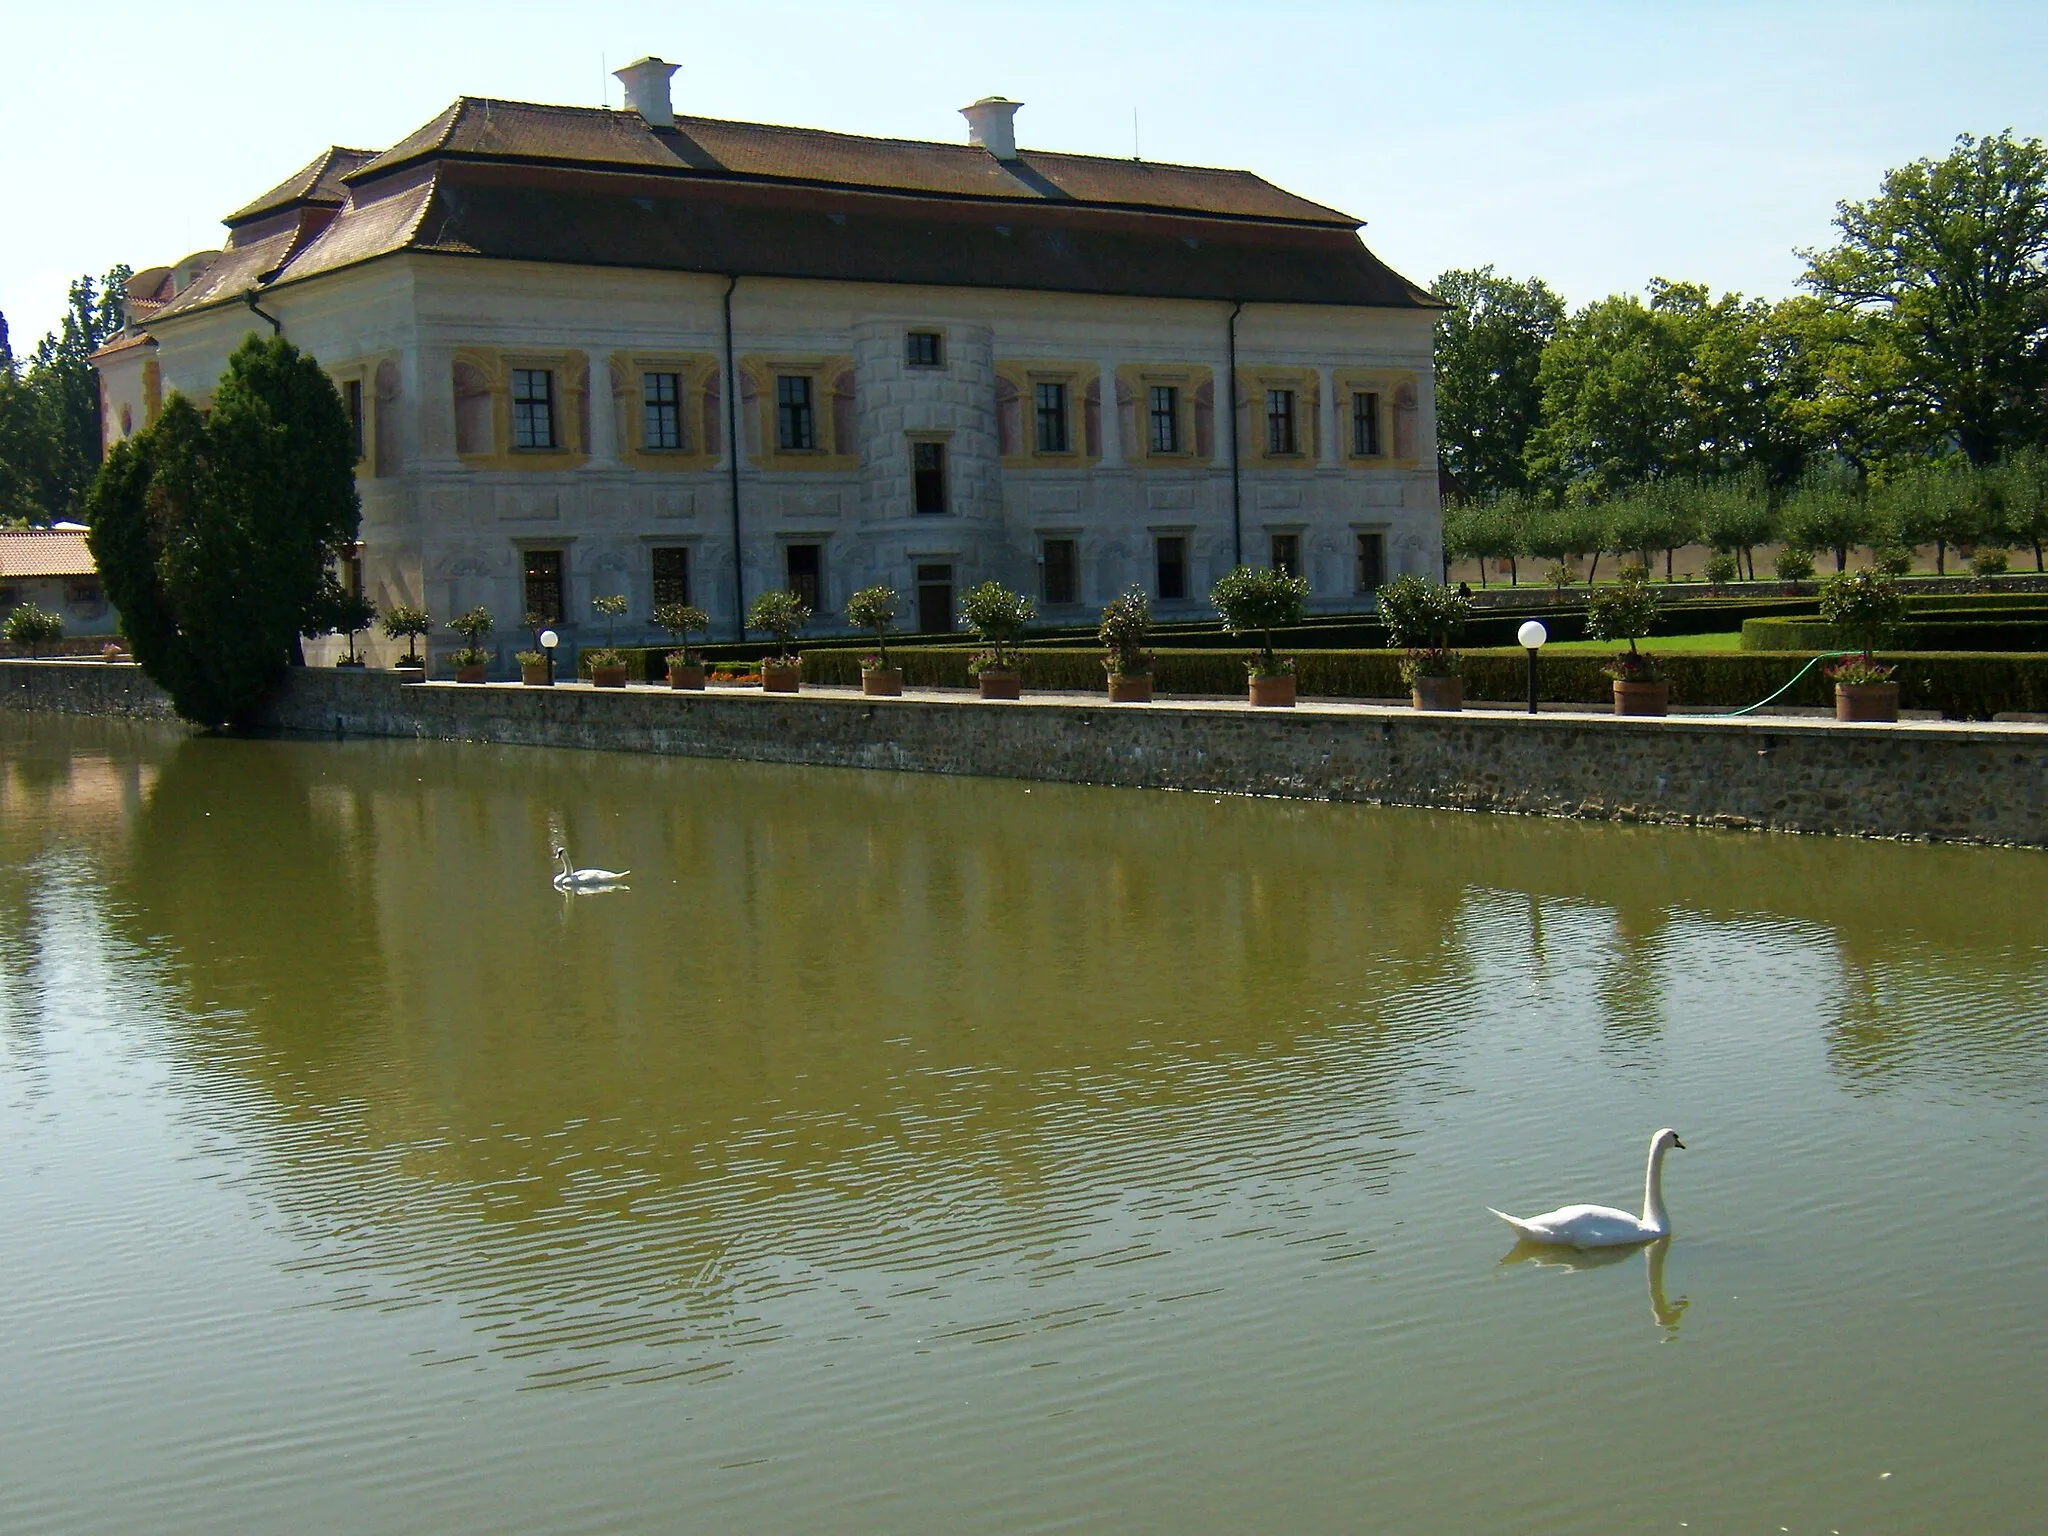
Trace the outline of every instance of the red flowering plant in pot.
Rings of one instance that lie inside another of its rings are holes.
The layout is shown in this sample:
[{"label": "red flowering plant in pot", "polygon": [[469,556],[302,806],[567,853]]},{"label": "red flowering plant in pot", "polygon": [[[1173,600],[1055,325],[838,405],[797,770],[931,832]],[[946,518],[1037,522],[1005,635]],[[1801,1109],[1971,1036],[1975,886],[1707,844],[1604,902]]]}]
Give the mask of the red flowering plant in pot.
[{"label": "red flowering plant in pot", "polygon": [[1596,593],[1589,603],[1586,626],[1590,637],[1612,643],[1626,640],[1628,649],[1613,656],[1601,668],[1612,682],[1613,712],[1619,715],[1663,716],[1668,710],[1669,686],[1655,657],[1639,651],[1637,641],[1648,636],[1661,613],[1661,605],[1648,580],[1647,569],[1635,565],[1618,585]]},{"label": "red flowering plant in pot", "polygon": [[1894,667],[1877,662],[1874,652],[1905,618],[1905,605],[1894,578],[1880,571],[1866,569],[1832,575],[1820,587],[1820,616],[1860,652],[1823,669],[1835,686],[1836,718],[1843,721],[1896,722],[1899,690]]}]

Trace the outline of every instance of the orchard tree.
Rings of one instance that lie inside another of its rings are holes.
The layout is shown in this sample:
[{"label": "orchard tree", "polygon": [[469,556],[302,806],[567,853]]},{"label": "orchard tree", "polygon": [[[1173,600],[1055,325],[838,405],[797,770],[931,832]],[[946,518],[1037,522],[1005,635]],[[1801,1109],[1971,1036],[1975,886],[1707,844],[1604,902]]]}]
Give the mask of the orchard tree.
[{"label": "orchard tree", "polygon": [[1838,243],[1822,252],[1807,251],[1803,284],[1836,310],[1872,316],[1879,322],[1863,344],[1896,351],[1903,403],[1978,465],[1993,464],[2004,452],[2048,440],[2048,148],[2037,138],[2017,138],[2009,131],[1982,139],[1963,134],[1944,159],[1917,161],[1887,173],[1875,198],[1837,205]]},{"label": "orchard tree", "polygon": [[207,417],[175,393],[154,425],[115,447],[88,497],[89,540],[111,602],[119,609],[138,663],[167,690],[181,716],[214,730],[244,722],[257,710],[294,659],[301,629],[318,624],[326,563],[357,534],[359,507],[354,484],[352,435],[338,392],[317,363],[283,339],[250,337],[233,353]]}]

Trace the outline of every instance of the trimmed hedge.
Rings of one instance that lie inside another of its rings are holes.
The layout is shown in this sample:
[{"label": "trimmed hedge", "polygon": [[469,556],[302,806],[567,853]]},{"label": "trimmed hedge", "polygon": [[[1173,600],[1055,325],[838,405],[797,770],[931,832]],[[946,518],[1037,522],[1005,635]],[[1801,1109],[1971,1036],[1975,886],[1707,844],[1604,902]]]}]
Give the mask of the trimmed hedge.
[{"label": "trimmed hedge", "polygon": [[[1891,648],[1900,651],[1986,652],[2013,653],[2048,650],[2048,608],[2000,610],[2000,617],[1977,620],[1913,619],[1900,626]],[[1817,619],[1783,618],[1752,618],[1742,622],[1741,650],[1771,652],[1837,650],[1849,648],[1831,626]]]},{"label": "trimmed hedge", "polygon": [[[1902,707],[1967,720],[2008,712],[2048,712],[2048,654],[1922,653],[1887,655],[1898,664]],[[1659,659],[1677,704],[1735,709],[1757,703],[1784,685],[1813,656],[1780,652],[1661,653]],[[1400,652],[1388,650],[1294,651],[1302,696],[1388,700],[1407,696],[1399,680]],[[1155,652],[1153,677],[1159,695],[1240,697],[1246,689],[1245,649]],[[1030,647],[1021,652],[1026,689],[1099,693],[1106,687],[1099,649]],[[1598,654],[1546,654],[1539,661],[1539,697],[1547,702],[1607,705],[1613,696]],[[1468,696],[1478,701],[1515,702],[1526,698],[1526,656],[1520,649],[1462,652]],[[971,688],[967,664],[975,647],[920,647],[895,657],[909,686]],[[863,647],[819,647],[803,651],[805,681],[856,687]],[[1778,703],[1818,708],[1832,707],[1832,686],[1816,666]]]}]

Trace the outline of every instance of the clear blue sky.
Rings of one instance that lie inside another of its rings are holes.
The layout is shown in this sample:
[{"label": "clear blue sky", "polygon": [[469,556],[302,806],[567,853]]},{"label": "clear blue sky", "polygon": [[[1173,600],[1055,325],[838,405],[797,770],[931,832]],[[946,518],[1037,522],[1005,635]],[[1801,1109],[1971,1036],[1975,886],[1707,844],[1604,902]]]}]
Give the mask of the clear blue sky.
[{"label": "clear blue sky", "polygon": [[219,218],[332,144],[388,146],[461,94],[595,105],[609,67],[651,51],[676,62],[679,110],[891,136],[962,139],[957,107],[990,92],[1025,100],[1018,135],[1024,146],[1128,156],[1135,108],[1145,158],[1245,167],[1363,219],[1373,249],[1419,282],[1454,264],[1544,276],[1575,304],[1664,275],[1772,296],[1789,291],[1800,269],[1792,248],[1826,241],[1836,200],[1869,195],[1886,167],[1944,151],[1960,131],[2048,134],[2048,5],[1970,4],[1299,4],[1202,0],[1114,5],[1038,0],[1032,5],[750,3],[719,5],[366,0],[349,6],[116,0],[83,8],[13,0],[0,27],[0,300],[20,354],[57,319],[69,277],[126,260],[139,268],[220,243]]}]

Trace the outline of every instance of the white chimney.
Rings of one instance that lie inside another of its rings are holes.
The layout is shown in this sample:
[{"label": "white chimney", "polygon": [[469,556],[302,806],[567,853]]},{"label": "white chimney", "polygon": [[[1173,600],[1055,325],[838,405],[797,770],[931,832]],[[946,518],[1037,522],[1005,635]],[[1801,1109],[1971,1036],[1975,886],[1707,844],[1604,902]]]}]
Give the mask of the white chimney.
[{"label": "white chimney", "polygon": [[624,88],[626,110],[638,113],[650,127],[673,127],[674,121],[669,79],[680,67],[648,55],[613,72]]},{"label": "white chimney", "polygon": [[1009,161],[1018,159],[1013,118],[1023,104],[997,95],[983,98],[960,110],[969,123],[969,143],[983,147],[998,160]]}]

